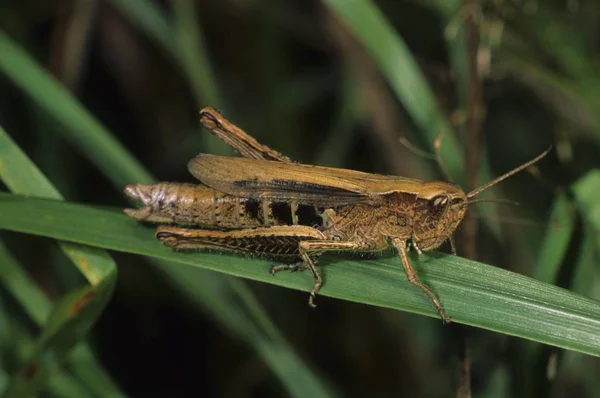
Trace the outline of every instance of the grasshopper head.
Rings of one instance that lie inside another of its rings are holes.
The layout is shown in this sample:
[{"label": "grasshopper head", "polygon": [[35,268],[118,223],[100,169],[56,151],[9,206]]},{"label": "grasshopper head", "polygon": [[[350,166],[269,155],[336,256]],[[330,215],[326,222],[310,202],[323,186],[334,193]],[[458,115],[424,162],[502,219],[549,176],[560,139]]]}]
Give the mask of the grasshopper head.
[{"label": "grasshopper head", "polygon": [[552,147],[548,149],[529,161],[477,188],[467,194],[457,185],[436,181],[423,183],[415,201],[414,220],[411,240],[423,251],[435,249],[452,235],[464,217],[468,204],[484,200],[469,200],[482,192],[537,162],[549,153]]},{"label": "grasshopper head", "polygon": [[421,250],[425,251],[434,249],[439,246],[452,235],[464,217],[467,206],[467,196],[459,186],[447,182],[432,181],[434,182],[424,182],[417,196],[414,211],[414,221],[412,233],[412,240]]}]

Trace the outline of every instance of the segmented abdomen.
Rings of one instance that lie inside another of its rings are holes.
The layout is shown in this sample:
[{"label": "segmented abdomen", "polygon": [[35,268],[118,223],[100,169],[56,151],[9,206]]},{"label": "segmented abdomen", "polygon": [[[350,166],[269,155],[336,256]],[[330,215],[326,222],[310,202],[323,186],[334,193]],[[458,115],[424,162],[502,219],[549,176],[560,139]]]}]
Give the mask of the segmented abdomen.
[{"label": "segmented abdomen", "polygon": [[231,229],[254,228],[263,226],[286,225],[301,225],[321,227],[322,219],[318,210],[312,206],[301,205],[297,206],[293,203],[273,202],[269,200],[257,200],[227,195],[203,185],[172,183],[161,183],[150,185],[137,184],[126,187],[125,191],[127,195],[143,203],[146,207],[127,213],[137,219],[156,222],[168,222],[185,225],[193,225]]}]

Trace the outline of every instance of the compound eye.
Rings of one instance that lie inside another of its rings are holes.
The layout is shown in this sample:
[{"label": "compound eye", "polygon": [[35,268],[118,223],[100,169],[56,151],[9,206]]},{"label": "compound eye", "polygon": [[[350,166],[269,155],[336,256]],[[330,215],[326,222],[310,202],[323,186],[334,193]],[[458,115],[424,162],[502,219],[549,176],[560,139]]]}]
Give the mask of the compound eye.
[{"label": "compound eye", "polygon": [[435,218],[439,218],[444,212],[449,202],[448,196],[444,195],[438,195],[429,200],[429,211],[431,216]]}]

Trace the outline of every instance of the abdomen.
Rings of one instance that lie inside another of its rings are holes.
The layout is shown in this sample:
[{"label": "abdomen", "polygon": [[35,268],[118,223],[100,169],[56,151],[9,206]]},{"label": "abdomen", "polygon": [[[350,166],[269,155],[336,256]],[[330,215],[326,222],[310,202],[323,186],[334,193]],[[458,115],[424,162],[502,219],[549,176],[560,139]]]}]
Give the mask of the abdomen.
[{"label": "abdomen", "polygon": [[125,193],[132,199],[140,202],[145,206],[138,209],[125,209],[126,214],[141,221],[169,223],[228,229],[254,228],[263,226],[284,225],[303,225],[322,228],[322,221],[319,210],[312,206],[302,205],[296,206],[292,203],[276,202],[268,200],[256,200],[224,194],[209,187],[197,184],[164,183],[150,185],[138,184],[125,186]]}]

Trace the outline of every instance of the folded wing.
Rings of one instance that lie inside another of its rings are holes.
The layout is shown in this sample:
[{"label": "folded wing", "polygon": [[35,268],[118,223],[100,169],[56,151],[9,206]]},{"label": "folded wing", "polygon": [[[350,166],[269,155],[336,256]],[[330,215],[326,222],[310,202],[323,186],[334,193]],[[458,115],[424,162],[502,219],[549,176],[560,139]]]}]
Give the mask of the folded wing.
[{"label": "folded wing", "polygon": [[300,204],[320,206],[333,206],[357,203],[369,203],[376,204],[386,193],[405,191],[413,188],[422,181],[398,177],[373,174],[351,170],[293,163],[200,154],[189,162],[188,168],[192,175],[204,184],[217,190],[231,195],[256,199],[266,199],[278,201],[295,201]]}]

